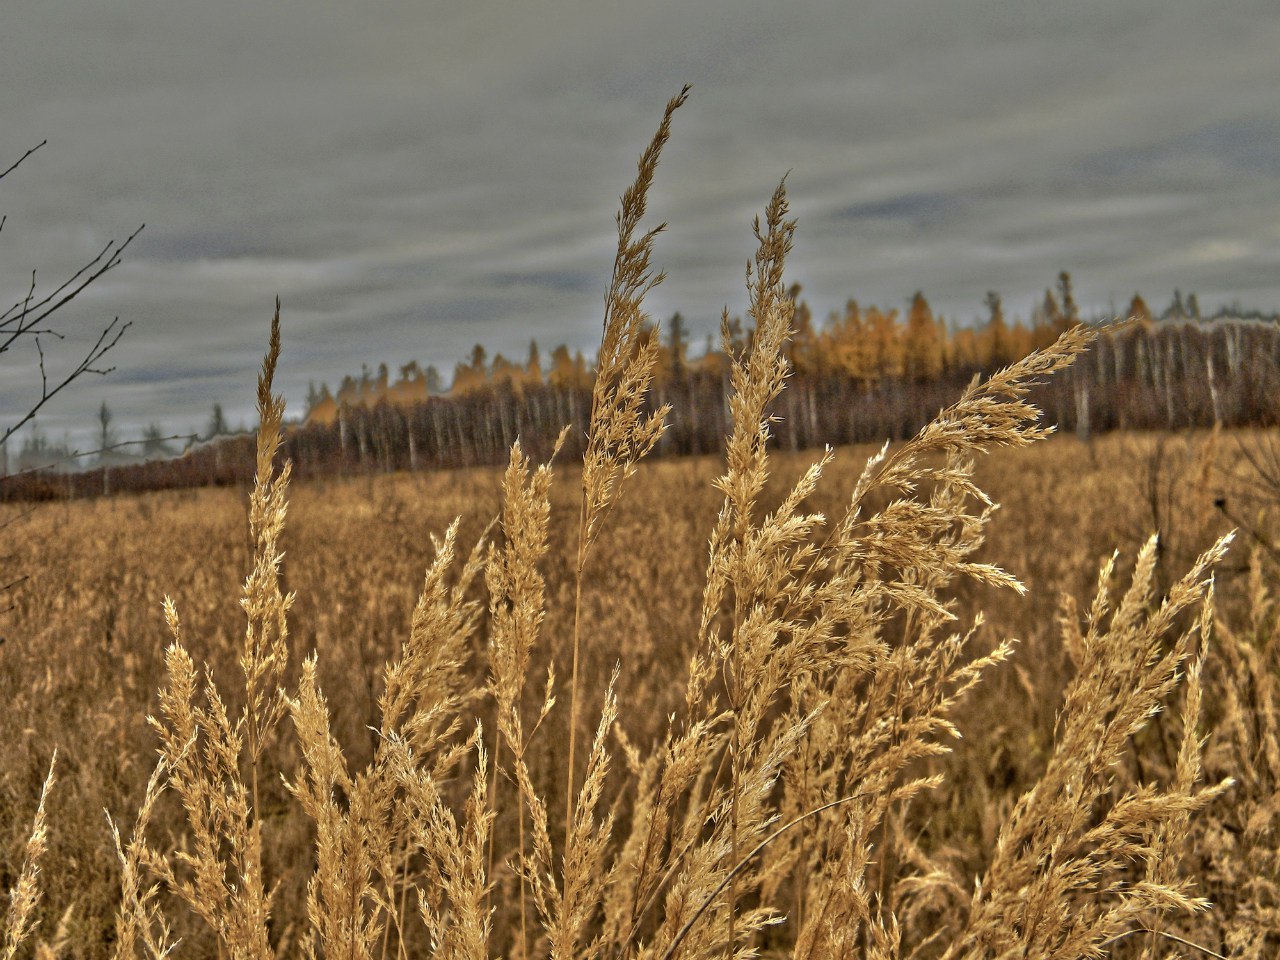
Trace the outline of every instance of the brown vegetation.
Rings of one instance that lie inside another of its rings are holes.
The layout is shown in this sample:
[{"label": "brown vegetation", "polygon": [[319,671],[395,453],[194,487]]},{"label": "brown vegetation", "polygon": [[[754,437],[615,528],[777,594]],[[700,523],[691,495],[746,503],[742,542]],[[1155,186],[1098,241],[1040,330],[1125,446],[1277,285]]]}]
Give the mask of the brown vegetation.
[{"label": "brown vegetation", "polygon": [[[649,400],[658,353],[641,312],[655,231],[637,233],[675,99],[622,204],[618,254],[580,467],[536,462],[516,443],[505,468],[309,484],[289,499],[290,465],[279,462],[282,403],[271,392],[279,323],[259,382],[260,426],[246,539],[235,492],[214,490],[44,505],[16,519],[15,564],[32,573],[6,623],[3,680],[6,864],[14,886],[6,952],[34,942],[43,955],[276,957],[623,958],[853,957],[1046,958],[1275,955],[1277,937],[1277,628],[1263,558],[1224,560],[1226,485],[1251,468],[1215,435],[1165,443],[1117,434],[1090,445],[1047,437],[1027,393],[1034,382],[1076,363],[1094,334],[1072,327],[1045,349],[970,385],[915,435],[893,448],[825,453],[815,464],[772,449],[773,415],[785,386],[795,305],[782,280],[794,227],[780,186],[755,229],[759,246],[748,275],[753,337],[736,349],[726,317],[730,419],[723,458],[638,465],[664,432],[666,411]],[[60,744],[57,785],[42,790],[54,744]]]}]

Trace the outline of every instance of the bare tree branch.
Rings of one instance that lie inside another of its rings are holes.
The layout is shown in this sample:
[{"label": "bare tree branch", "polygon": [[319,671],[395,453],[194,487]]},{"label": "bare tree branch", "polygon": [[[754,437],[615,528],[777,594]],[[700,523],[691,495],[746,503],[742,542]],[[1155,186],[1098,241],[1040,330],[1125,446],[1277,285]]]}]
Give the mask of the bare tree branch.
[{"label": "bare tree branch", "polygon": [[0,353],[4,352],[18,337],[39,332],[38,326],[53,313],[68,303],[92,283],[120,263],[123,253],[144,228],[143,223],[122,244],[112,240],[92,259],[61,284],[37,301],[32,300],[36,277],[33,270],[31,291],[0,315],[0,327],[5,339],[0,339]]},{"label": "bare tree branch", "polygon": [[33,147],[28,149],[23,155],[0,174],[0,180],[6,176],[11,173],[29,157],[38,150],[48,143],[47,139]]},{"label": "bare tree branch", "polygon": [[[119,265],[126,250],[143,229],[143,224],[121,243],[111,239],[94,257],[47,293],[37,294],[37,271],[32,271],[30,284],[24,295],[0,315],[0,358],[18,345],[22,338],[29,338],[36,351],[36,366],[40,379],[39,395],[30,404],[27,410],[10,423],[0,424],[0,444],[4,443],[31,420],[54,397],[79,378],[88,375],[105,375],[115,368],[103,364],[104,357],[116,346],[130,325],[115,317],[101,329],[92,345],[65,374],[51,375],[46,363],[46,352],[42,336],[65,342],[66,336],[50,324],[51,318],[102,276]],[[0,173],[1,181],[48,141],[43,141],[30,149]],[[5,224],[5,219],[0,217],[0,229]]]},{"label": "bare tree branch", "polygon": [[0,432],[0,443],[3,443],[19,429],[32,419],[47,402],[82,375],[87,374],[105,375],[113,371],[114,367],[96,367],[96,363],[117,344],[131,323],[120,323],[117,316],[102,331],[94,345],[65,377],[53,387],[49,387],[44,364],[44,354],[37,338],[36,345],[40,354],[39,365],[42,384],[40,397],[17,421]]},{"label": "bare tree branch", "polygon": [[[62,464],[86,457],[95,456],[125,447],[174,441],[199,441],[200,435],[194,434],[179,434],[157,437],[146,437],[138,439],[123,441],[105,446],[87,450],[72,450],[59,457],[44,463],[0,476],[0,484],[28,475],[53,469]],[[0,524],[1,530],[4,524]]]}]

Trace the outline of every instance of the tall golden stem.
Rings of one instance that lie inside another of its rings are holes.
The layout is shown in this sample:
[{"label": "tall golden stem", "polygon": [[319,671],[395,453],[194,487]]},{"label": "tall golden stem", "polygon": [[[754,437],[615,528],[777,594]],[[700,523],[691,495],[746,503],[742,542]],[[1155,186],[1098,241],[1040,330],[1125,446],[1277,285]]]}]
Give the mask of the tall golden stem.
[{"label": "tall golden stem", "polygon": [[570,697],[569,743],[566,785],[565,814],[565,837],[566,851],[571,832],[575,805],[574,801],[575,781],[575,759],[579,712],[580,641],[582,584],[587,555],[587,493],[584,488],[580,511],[579,533],[575,575],[574,616],[573,625],[573,650]]}]

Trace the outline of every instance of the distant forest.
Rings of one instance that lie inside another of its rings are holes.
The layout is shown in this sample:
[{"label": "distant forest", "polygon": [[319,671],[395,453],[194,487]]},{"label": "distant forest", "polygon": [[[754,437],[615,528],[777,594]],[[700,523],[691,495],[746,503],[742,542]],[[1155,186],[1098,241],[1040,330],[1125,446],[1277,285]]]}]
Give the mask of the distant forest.
[{"label": "distant forest", "polygon": [[[456,368],[447,393],[437,372],[410,362],[393,383],[386,369],[345,379],[336,392],[312,389],[305,421],[289,430],[284,449],[301,479],[501,464],[517,437],[534,457],[546,458],[562,426],[570,426],[567,456],[579,454],[590,412],[594,371],[585,357],[558,346],[545,360],[535,343],[524,363],[492,358],[479,346]],[[1007,322],[999,295],[988,294],[984,325],[954,328],[935,315],[923,294],[916,293],[905,314],[850,302],[819,324],[798,294],[790,356],[793,374],[775,410],[774,438],[777,446],[792,449],[906,438],[958,396],[973,376],[989,373],[1048,343],[1081,319],[1065,272],[1027,323]],[[1176,297],[1159,316],[1136,294],[1126,313],[1134,322],[1101,338],[1088,357],[1040,388],[1036,399],[1051,422],[1086,439],[1095,432],[1123,429],[1167,429],[1274,424],[1280,411],[1280,318],[1229,311],[1202,317],[1195,297]],[[678,313],[663,326],[659,366],[651,397],[652,405],[671,404],[670,426],[656,451],[659,456],[718,453],[728,429],[728,353],[746,348],[752,332],[736,319],[726,321],[722,346],[693,356],[685,323]],[[252,482],[252,437],[231,435],[190,448],[180,457],[69,474],[25,473],[0,480],[2,499],[63,498],[120,491]]]}]

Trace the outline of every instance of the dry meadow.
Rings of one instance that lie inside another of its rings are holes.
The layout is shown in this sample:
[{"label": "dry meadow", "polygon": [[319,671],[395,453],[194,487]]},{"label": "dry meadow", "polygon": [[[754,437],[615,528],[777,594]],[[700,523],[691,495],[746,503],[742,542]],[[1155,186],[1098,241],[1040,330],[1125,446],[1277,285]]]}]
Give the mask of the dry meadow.
[{"label": "dry meadow", "polygon": [[[158,743],[144,721],[164,680],[164,650],[172,640],[160,604],[167,595],[181,612],[193,654],[220,676],[234,676],[245,624],[238,600],[254,554],[247,530],[244,490],[208,489],[7,509],[16,522],[9,567],[30,575],[4,619],[4,811],[8,876],[16,877],[38,789],[56,748],[60,780],[49,801],[53,827],[43,874],[45,937],[66,909],[82,955],[111,934],[119,898],[119,871],[104,810],[126,820],[139,806]],[[1020,641],[1012,660],[988,676],[957,712],[964,743],[943,764],[950,783],[928,804],[969,877],[989,859],[1001,817],[1042,771],[1072,664],[1062,642],[1061,597],[1088,597],[1100,562],[1115,548],[1129,565],[1151,530],[1160,528],[1166,541],[1155,576],[1170,579],[1230,525],[1213,506],[1228,470],[1242,467],[1233,438],[1115,434],[1085,444],[1058,436],[1026,450],[1000,451],[980,462],[977,481],[999,505],[978,557],[998,561],[1028,586],[1026,595],[987,587],[955,591],[961,623],[984,611],[974,649],[987,651],[1005,637]],[[461,516],[460,542],[475,542],[501,510],[501,471],[482,470],[313,484],[294,490],[283,544],[283,584],[296,595],[290,618],[293,650],[319,653],[321,684],[332,691],[333,728],[357,767],[371,759],[382,668],[403,648],[425,571],[435,556],[431,538]],[[602,541],[584,596],[587,689],[602,691],[616,662],[627,737],[640,748],[662,737],[668,713],[680,708],[691,640],[696,637],[710,530],[722,498],[711,484],[723,465],[709,458],[646,464]],[[538,675],[565,650],[570,633],[579,470],[567,467],[552,490],[545,572],[549,604],[538,651]],[[302,914],[302,884],[313,867],[307,825],[301,822],[276,836],[272,870],[282,882],[278,917]],[[874,449],[838,449],[823,486],[809,499],[813,509],[833,516]],[[1250,558],[1239,548],[1218,573],[1218,604],[1234,603],[1246,617]],[[809,464],[803,454],[775,457],[776,476],[796,476]],[[559,731],[538,746],[547,771],[555,770]],[[281,742],[277,768],[296,766],[296,748]],[[180,813],[156,827],[171,840],[182,833]],[[471,640],[478,661],[485,637]]]}]

